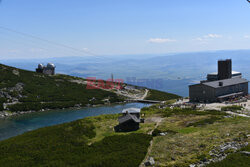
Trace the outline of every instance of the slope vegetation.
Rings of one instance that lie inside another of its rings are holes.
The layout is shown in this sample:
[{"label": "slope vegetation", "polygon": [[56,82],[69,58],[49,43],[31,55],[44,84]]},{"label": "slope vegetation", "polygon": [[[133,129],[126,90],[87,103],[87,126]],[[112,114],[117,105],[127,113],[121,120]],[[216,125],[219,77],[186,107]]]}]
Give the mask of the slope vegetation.
[{"label": "slope vegetation", "polygon": [[[120,90],[114,88],[110,89],[87,89],[87,81],[81,78],[65,75],[58,74],[53,76],[46,75],[29,71],[19,69],[7,66],[0,64],[0,111],[7,111],[16,112],[25,111],[39,111],[45,109],[59,109],[71,107],[81,107],[93,105],[118,102],[122,102],[126,99],[139,99],[144,96],[145,92],[147,92],[147,88],[141,89],[136,87],[133,89],[125,89],[127,84],[123,84],[124,89]],[[149,95],[146,99],[155,100],[164,100],[175,99],[179,97],[179,96],[172,94],[149,89]],[[94,82],[95,85],[98,86],[99,82]],[[105,83],[106,87],[108,85]]]},{"label": "slope vegetation", "polygon": [[[50,76],[29,71],[17,69],[0,64],[0,111],[4,109],[16,112],[21,111],[26,111],[33,110],[37,111],[43,109],[50,109],[72,107],[76,105],[81,106],[99,104],[104,104],[104,99],[109,100],[109,102],[117,102],[122,100],[121,96],[119,96],[112,92],[99,89],[86,89],[86,84],[80,84],[72,81],[78,79],[84,81],[83,79],[78,78],[65,75],[60,75]],[[5,103],[5,106],[2,104]]]},{"label": "slope vegetation", "polygon": [[96,136],[98,128],[94,125],[102,120],[109,121],[113,116],[106,118],[100,116],[95,118],[87,118],[69,123],[39,129],[34,131],[28,132],[22,135],[0,142],[0,162],[1,166],[26,166],[69,166],[104,167],[137,167],[143,159],[147,152],[147,148],[152,137],[146,134],[140,133],[119,134],[109,135],[91,144],[90,143]]}]

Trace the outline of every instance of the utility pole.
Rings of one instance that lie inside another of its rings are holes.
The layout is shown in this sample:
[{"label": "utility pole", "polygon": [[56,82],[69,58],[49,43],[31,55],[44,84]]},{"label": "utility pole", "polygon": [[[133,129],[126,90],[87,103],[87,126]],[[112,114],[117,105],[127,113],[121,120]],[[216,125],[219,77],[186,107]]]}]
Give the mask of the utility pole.
[{"label": "utility pole", "polygon": [[114,77],[112,72],[111,77],[112,82],[114,82]]}]

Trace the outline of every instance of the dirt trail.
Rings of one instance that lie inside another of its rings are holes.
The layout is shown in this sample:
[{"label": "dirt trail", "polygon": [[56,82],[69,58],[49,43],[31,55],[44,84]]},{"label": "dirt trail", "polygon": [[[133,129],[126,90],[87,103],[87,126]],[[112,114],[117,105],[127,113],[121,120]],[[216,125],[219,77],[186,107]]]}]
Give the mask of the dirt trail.
[{"label": "dirt trail", "polygon": [[[150,121],[155,122],[156,122],[156,124],[154,128],[155,129],[153,129],[147,134],[152,135],[153,131],[158,127],[164,118],[158,117],[153,117],[147,120],[146,121],[152,122]],[[149,156],[152,150],[153,142],[153,138],[150,142],[150,147],[149,145],[148,150],[146,155],[144,159],[140,165],[139,167],[145,167],[144,163],[145,163]]]},{"label": "dirt trail", "polygon": [[142,97],[141,100],[143,100],[147,97],[149,90],[147,89],[146,88],[145,93]]}]

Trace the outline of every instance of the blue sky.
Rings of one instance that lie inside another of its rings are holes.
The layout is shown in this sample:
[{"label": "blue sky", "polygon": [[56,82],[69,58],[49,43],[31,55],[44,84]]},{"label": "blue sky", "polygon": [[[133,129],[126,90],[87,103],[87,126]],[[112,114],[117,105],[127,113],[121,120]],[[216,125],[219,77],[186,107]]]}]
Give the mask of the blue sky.
[{"label": "blue sky", "polygon": [[[74,56],[85,56],[84,52],[90,52],[99,55],[149,54],[154,54],[180,52],[185,52],[217,50],[250,49],[250,4],[245,0],[136,0],[2,0],[0,7],[0,27],[5,27],[16,31],[25,33],[57,43],[63,44],[77,49],[77,51],[16,33],[8,31],[0,28],[0,58],[30,58],[51,57]],[[83,51],[81,54],[79,50]]]}]

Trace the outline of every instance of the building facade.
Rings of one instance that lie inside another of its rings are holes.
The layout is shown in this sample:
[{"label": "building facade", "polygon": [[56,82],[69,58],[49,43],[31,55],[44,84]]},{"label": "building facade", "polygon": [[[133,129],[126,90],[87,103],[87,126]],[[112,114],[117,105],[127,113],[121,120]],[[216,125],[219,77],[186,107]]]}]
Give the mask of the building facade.
[{"label": "building facade", "polygon": [[220,102],[232,99],[236,97],[249,95],[248,94],[248,82],[246,79],[242,78],[241,73],[237,72],[232,72],[232,64],[231,60],[222,60],[218,61],[218,73],[216,73],[208,74],[207,79],[206,81],[202,81],[198,84],[192,85],[189,86],[189,94],[190,102]]}]

